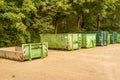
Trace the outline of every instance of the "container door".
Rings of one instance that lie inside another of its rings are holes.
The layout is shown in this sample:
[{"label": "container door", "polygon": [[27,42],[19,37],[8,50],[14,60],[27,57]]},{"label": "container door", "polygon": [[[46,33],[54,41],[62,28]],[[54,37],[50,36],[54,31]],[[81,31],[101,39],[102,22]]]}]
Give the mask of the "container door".
[{"label": "container door", "polygon": [[72,45],[72,34],[68,34],[64,35],[65,44],[62,44],[66,47],[64,48],[68,50],[73,50]]},{"label": "container door", "polygon": [[80,47],[80,41],[79,43],[80,35],[78,38],[78,34],[72,34],[72,43],[73,47],[72,45],[73,49],[79,49]]},{"label": "container door", "polygon": [[87,36],[86,34],[82,34],[82,46],[83,48],[88,47],[88,43]]},{"label": "container door", "polygon": [[108,38],[107,41],[109,45],[110,43],[110,34],[108,34]]},{"label": "container door", "polygon": [[94,48],[96,45],[96,35],[95,33],[92,37],[92,44]]},{"label": "container door", "polygon": [[78,47],[81,48],[82,44],[82,38],[81,34],[77,34],[78,36]]},{"label": "container door", "polygon": [[103,41],[104,45],[107,45],[107,36],[105,30],[103,33]]},{"label": "container door", "polygon": [[114,42],[114,36],[113,32],[111,32],[110,39],[110,43],[113,44]]},{"label": "container door", "polygon": [[114,34],[115,44],[117,41],[117,32],[114,32]]},{"label": "container door", "polygon": [[109,37],[108,39],[109,36],[108,31],[106,31],[106,41],[107,39],[106,43],[108,46],[109,42],[108,43],[109,39],[108,41]]},{"label": "container door", "polygon": [[94,36],[92,35],[88,35],[87,38],[87,43],[88,43],[87,47],[94,47],[95,43],[94,42]]},{"label": "container door", "polygon": [[102,32],[98,32],[96,35],[96,44],[99,45],[103,45],[103,33]]},{"label": "container door", "polygon": [[42,54],[44,54],[40,57],[44,57],[48,56],[48,44],[49,43],[45,42],[43,43],[42,44]]}]

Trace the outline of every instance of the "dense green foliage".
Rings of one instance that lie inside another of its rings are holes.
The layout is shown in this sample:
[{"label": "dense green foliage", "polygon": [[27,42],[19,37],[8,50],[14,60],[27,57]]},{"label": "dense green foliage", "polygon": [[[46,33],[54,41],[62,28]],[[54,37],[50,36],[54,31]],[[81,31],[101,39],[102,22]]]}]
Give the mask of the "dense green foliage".
[{"label": "dense green foliage", "polygon": [[23,43],[39,42],[40,40],[39,34],[42,33],[47,33],[49,32],[54,33],[58,33],[65,32],[63,33],[69,32],[69,33],[73,32],[82,31],[92,31],[105,30],[110,31],[114,30],[115,31],[120,32],[120,0],[0,0],[0,47],[5,46],[14,46]]}]

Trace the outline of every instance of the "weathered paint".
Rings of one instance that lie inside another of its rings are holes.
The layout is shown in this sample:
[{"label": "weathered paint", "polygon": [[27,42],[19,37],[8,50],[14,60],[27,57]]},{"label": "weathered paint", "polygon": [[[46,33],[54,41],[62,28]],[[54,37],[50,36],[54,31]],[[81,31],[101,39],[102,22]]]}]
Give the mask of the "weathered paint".
[{"label": "weathered paint", "polygon": [[103,31],[88,31],[86,32],[81,32],[79,33],[86,34],[96,34],[96,45],[99,46],[103,46],[104,44],[104,35],[103,37],[104,33]]},{"label": "weathered paint", "polygon": [[[27,44],[22,44],[22,49],[20,46],[19,49],[16,47],[10,48],[12,49],[11,51],[9,47],[7,48],[0,49],[0,57],[11,59],[22,61],[27,60],[32,60],[34,58],[40,58],[38,57],[42,58],[48,55],[48,45],[45,41],[45,43],[41,43]],[[9,52],[8,50],[9,48]]]},{"label": "weathered paint", "polygon": [[120,34],[117,34],[117,42],[120,43]]},{"label": "weathered paint", "polygon": [[110,33],[110,42],[111,44],[115,44],[117,41],[117,32],[113,32],[115,31],[111,32]]},{"label": "weathered paint", "polygon": [[71,33],[73,34],[69,34],[65,33],[67,34],[40,34],[41,38],[41,42],[45,42],[43,41],[48,42],[48,47],[54,49],[64,49],[69,50],[80,49],[81,47],[81,34],[75,34]]},{"label": "weathered paint", "polygon": [[107,40],[107,44],[110,44],[110,34],[108,32]]},{"label": "weathered paint", "polygon": [[97,46],[96,45],[96,34],[82,34],[82,47],[85,48],[89,48]]},{"label": "weathered paint", "polygon": [[103,31],[103,35],[104,33],[103,38],[103,43],[106,47],[107,46],[109,42],[108,43],[109,39],[109,34],[108,36],[109,32],[107,31]]}]

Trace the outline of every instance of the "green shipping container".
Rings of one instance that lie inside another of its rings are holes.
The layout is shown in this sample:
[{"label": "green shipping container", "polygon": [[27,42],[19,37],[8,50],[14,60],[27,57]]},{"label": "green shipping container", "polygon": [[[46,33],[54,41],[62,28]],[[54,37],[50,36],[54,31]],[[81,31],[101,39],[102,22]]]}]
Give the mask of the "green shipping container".
[{"label": "green shipping container", "polygon": [[69,50],[80,49],[81,47],[81,34],[69,34],[65,33],[67,34],[40,34],[41,38],[41,42],[45,42],[43,41],[48,42],[48,47],[54,49],[64,49]]},{"label": "green shipping container", "polygon": [[104,32],[102,31],[95,31],[97,32],[93,32],[91,33],[96,33],[96,45],[99,46],[103,46],[104,44]]},{"label": "green shipping container", "polygon": [[96,45],[99,46],[106,46],[108,42],[107,43],[108,37],[108,32],[106,31],[94,31],[90,33],[96,33]]},{"label": "green shipping container", "polygon": [[117,34],[117,42],[120,43],[120,34]]},{"label": "green shipping container", "polygon": [[47,56],[48,56],[48,45],[46,41],[45,43],[41,43],[27,44],[22,44],[22,47],[14,47],[0,48],[0,57],[11,59],[22,61],[27,60],[32,60],[34,58],[43,58]]},{"label": "green shipping container", "polygon": [[96,45],[96,34],[82,34],[82,47],[85,48],[89,48],[97,46]]},{"label": "green shipping container", "polygon": [[89,31],[87,32],[81,32],[79,33],[86,34],[96,34],[96,45],[99,46],[103,46],[104,45],[103,41],[104,42],[103,38],[104,36],[103,37],[104,33],[103,31]]},{"label": "green shipping container", "polygon": [[117,41],[117,33],[115,32],[110,32],[111,36],[110,34],[110,42],[111,44],[115,44]]}]

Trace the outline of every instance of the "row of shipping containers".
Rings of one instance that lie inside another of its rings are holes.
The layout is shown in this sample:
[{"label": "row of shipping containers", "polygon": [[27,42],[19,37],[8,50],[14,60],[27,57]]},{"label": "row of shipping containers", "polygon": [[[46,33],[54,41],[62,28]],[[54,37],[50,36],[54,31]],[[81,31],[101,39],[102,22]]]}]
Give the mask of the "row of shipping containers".
[{"label": "row of shipping containers", "polygon": [[5,58],[17,60],[22,61],[35,59],[33,58],[43,58],[47,56],[48,56],[48,48],[54,49],[71,50],[76,50],[82,48],[92,48],[96,46],[108,46],[106,45],[111,44],[120,43],[120,34],[116,33],[116,32],[100,31],[92,32],[94,31],[88,31],[90,32],[85,32],[69,33],[53,34],[40,34],[41,42],[42,43],[36,43],[24,44],[23,43],[21,47],[14,47],[0,48],[0,57]]},{"label": "row of shipping containers", "polygon": [[48,42],[48,47],[52,49],[58,49],[73,50],[83,48],[91,48],[97,46],[107,46],[109,44],[114,44],[118,42],[120,42],[120,34],[119,34],[116,32],[100,31],[88,31],[90,32],[85,32],[69,33],[53,34],[40,34],[41,40],[41,42]]}]

